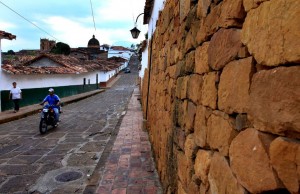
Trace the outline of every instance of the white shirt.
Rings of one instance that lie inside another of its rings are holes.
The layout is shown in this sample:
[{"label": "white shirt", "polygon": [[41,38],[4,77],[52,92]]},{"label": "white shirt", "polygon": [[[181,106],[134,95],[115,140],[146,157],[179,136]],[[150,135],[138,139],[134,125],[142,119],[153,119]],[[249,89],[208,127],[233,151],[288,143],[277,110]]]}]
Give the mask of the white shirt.
[{"label": "white shirt", "polygon": [[10,94],[12,94],[12,99],[20,99],[21,97],[21,89],[18,87],[14,88],[13,87],[10,91]]}]

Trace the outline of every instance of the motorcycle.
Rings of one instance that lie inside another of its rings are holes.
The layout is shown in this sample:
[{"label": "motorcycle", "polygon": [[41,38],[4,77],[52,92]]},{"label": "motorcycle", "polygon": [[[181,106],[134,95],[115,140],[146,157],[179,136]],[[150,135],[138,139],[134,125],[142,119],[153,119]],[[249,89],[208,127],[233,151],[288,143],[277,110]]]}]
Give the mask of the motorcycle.
[{"label": "motorcycle", "polygon": [[50,125],[54,128],[56,128],[58,126],[57,119],[56,121],[55,116],[56,112],[55,114],[54,108],[57,106],[49,105],[45,105],[43,108],[41,113],[41,117],[39,127],[40,133],[43,134],[47,132],[48,128]]}]

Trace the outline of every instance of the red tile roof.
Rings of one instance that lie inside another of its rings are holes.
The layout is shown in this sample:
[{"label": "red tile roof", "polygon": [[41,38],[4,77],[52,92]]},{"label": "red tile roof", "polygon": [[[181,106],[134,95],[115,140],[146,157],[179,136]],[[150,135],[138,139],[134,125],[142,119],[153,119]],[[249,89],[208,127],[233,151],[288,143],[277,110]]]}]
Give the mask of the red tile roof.
[{"label": "red tile roof", "polygon": [[8,40],[16,39],[16,36],[11,34],[12,33],[10,33],[3,31],[0,30],[0,38],[10,39]]},{"label": "red tile roof", "polygon": [[127,60],[123,58],[114,56],[112,57],[111,57],[107,59],[108,61],[121,62],[126,62]]},{"label": "red tile roof", "polygon": [[[105,60],[97,60],[89,61],[87,60],[83,61],[71,56],[59,55],[47,54],[43,54],[36,57],[28,56],[17,56],[10,60],[4,60],[2,67],[3,71],[8,73],[15,74],[71,74],[89,72],[97,70],[104,71],[109,71],[118,68],[121,64]],[[32,64],[43,58],[47,58],[51,60],[56,63],[61,65],[60,67],[54,66],[32,66]]]},{"label": "red tile roof", "polygon": [[121,50],[125,51],[129,51],[131,50],[122,46],[113,46],[109,49],[116,50]]}]

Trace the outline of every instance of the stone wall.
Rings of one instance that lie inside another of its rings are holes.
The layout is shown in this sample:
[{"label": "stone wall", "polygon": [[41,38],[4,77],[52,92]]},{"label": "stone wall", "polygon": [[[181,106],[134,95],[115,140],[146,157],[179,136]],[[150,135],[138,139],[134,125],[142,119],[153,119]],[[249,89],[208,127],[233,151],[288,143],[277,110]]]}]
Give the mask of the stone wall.
[{"label": "stone wall", "polygon": [[151,54],[150,88],[147,92],[148,76],[144,77],[142,99],[144,112],[146,110],[146,99],[149,91],[149,96],[147,124],[158,170],[164,189],[164,193],[238,194],[253,193],[299,193],[300,177],[300,32],[300,0],[167,0],[160,14],[156,29],[153,35],[153,46],[148,49]]}]

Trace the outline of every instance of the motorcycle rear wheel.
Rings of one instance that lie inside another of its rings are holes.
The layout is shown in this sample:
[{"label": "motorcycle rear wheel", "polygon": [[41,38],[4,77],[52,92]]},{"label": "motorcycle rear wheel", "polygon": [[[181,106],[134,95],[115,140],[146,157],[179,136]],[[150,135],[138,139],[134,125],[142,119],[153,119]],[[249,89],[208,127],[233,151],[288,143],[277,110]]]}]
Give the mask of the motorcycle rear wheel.
[{"label": "motorcycle rear wheel", "polygon": [[41,119],[39,127],[40,133],[43,134],[47,132],[47,124],[45,120],[43,119]]}]

